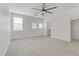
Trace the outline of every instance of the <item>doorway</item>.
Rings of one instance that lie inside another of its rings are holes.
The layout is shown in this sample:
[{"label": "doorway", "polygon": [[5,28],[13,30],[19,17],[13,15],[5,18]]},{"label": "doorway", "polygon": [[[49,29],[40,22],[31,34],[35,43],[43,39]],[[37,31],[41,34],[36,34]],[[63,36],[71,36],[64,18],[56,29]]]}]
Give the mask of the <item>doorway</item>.
[{"label": "doorway", "polygon": [[51,37],[51,23],[47,23],[47,37]]},{"label": "doorway", "polygon": [[71,33],[72,31],[71,35],[72,41],[77,42],[79,42],[79,19],[75,19],[77,20],[72,20],[71,23],[72,27],[71,25]]}]

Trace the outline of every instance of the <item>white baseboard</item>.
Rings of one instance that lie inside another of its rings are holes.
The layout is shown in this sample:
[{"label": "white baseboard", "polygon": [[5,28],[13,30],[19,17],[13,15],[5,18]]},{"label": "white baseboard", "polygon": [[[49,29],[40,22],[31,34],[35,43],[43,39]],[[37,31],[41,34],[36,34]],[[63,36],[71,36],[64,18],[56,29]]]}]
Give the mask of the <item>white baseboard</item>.
[{"label": "white baseboard", "polygon": [[57,38],[51,38],[51,37],[48,39],[53,39],[60,40],[66,42],[71,42],[71,41],[59,39]]},{"label": "white baseboard", "polygon": [[40,37],[44,37],[44,35],[39,35],[41,36],[36,36],[26,37],[14,38],[11,39],[11,41],[14,40],[19,39],[23,39],[27,38],[25,39],[33,38]]}]

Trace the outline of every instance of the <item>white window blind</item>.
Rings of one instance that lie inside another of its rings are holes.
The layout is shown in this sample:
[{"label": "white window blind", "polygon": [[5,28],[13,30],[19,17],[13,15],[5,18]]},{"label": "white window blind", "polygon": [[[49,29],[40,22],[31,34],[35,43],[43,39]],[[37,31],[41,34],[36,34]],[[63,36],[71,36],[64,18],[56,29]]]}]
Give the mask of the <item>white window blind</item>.
[{"label": "white window blind", "polygon": [[32,22],[32,29],[36,29],[36,23],[34,22]]},{"label": "white window blind", "polygon": [[42,29],[43,26],[42,23],[39,23],[39,29]]},{"label": "white window blind", "polygon": [[13,27],[14,31],[22,31],[23,29],[23,18],[15,17],[14,16],[13,22],[14,20],[13,24],[14,22],[13,26],[14,25]]}]

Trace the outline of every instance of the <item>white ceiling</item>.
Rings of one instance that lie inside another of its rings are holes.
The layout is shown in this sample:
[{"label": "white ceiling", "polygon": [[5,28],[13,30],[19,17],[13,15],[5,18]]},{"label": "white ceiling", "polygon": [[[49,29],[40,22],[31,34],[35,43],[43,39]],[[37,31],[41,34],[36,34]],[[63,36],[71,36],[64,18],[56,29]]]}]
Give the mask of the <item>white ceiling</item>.
[{"label": "white ceiling", "polygon": [[[42,5],[42,3],[10,3],[9,6],[10,11],[12,12],[19,13],[27,15],[35,15],[33,14],[38,11],[35,10],[30,9],[32,8],[36,8],[41,9]],[[79,6],[79,3],[46,3],[46,9],[48,6],[48,8],[56,6],[58,7],[55,9],[49,11],[52,11],[54,13],[61,13],[69,10],[75,8]]]}]

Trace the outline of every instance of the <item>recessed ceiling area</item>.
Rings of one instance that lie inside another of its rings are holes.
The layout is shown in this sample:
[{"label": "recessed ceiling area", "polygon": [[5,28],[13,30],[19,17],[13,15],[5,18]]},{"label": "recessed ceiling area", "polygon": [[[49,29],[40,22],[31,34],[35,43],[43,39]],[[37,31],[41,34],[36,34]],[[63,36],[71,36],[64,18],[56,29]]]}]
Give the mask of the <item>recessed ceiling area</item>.
[{"label": "recessed ceiling area", "polygon": [[[22,14],[29,15],[33,16],[35,12],[38,12],[35,10],[30,9],[32,8],[36,8],[41,9],[41,8],[43,4],[41,3],[12,3],[8,4],[9,6],[10,13],[11,12],[13,12]],[[46,6],[44,7],[49,8],[56,6],[57,6],[57,8],[49,11],[53,12],[53,14],[56,14],[67,11],[74,8],[78,7],[79,5],[78,3],[46,3]]]}]

